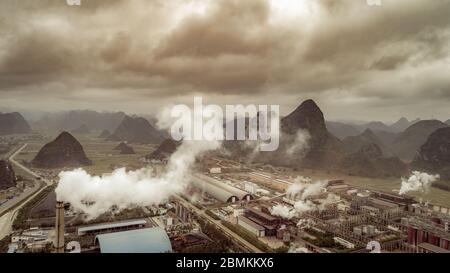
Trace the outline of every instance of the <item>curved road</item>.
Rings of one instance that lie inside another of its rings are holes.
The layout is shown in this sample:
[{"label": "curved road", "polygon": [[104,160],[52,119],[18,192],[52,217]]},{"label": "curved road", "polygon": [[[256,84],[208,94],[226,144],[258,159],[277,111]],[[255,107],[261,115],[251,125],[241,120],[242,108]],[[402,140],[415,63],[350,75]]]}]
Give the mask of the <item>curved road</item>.
[{"label": "curved road", "polygon": [[[42,183],[38,183],[32,190],[25,191],[19,196],[11,200],[4,204],[0,208],[0,215],[3,214],[0,218],[0,240],[12,232],[12,225],[16,216],[18,211],[29,201],[49,186],[51,186],[53,182],[40,178],[46,184],[42,187]],[[9,157],[10,162],[17,167],[21,169],[27,173],[31,176],[35,178],[41,177],[36,173],[32,171],[14,159],[22,150],[26,148],[27,144],[24,144]],[[40,190],[35,188],[40,187]]]}]

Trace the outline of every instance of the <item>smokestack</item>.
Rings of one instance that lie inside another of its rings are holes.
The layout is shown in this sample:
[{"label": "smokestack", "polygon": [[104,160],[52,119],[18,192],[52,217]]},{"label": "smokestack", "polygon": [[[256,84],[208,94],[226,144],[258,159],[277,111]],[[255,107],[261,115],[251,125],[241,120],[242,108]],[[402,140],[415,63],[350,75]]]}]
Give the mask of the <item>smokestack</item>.
[{"label": "smokestack", "polygon": [[57,253],[64,253],[64,203],[59,201],[57,201],[56,206],[56,219],[55,226],[56,236],[54,244],[56,254]]}]

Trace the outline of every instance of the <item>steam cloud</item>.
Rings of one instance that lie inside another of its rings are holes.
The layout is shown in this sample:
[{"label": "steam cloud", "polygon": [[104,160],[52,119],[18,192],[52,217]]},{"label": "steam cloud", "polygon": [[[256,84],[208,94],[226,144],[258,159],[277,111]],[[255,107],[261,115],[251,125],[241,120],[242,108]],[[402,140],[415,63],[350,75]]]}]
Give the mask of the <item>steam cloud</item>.
[{"label": "steam cloud", "polygon": [[283,205],[275,205],[277,206],[273,206],[271,212],[272,215],[279,216],[286,219],[290,219],[296,216],[297,215],[297,211],[296,210]]},{"label": "steam cloud", "polygon": [[288,187],[286,191],[287,198],[295,199],[296,201],[293,208],[288,206],[282,205],[277,205],[272,207],[271,212],[272,215],[279,216],[286,219],[291,219],[296,216],[300,213],[316,210],[320,210],[324,209],[326,205],[331,203],[337,200],[338,198],[336,195],[328,193],[326,198],[319,199],[319,205],[306,198],[323,193],[326,193],[326,182],[322,181],[312,183],[310,179],[303,177],[298,177],[293,184]]},{"label": "steam cloud", "polygon": [[71,171],[61,172],[59,175],[60,181],[56,190],[57,197],[59,201],[69,202],[76,211],[84,212],[91,219],[97,217],[113,208],[119,211],[128,208],[139,206],[147,206],[160,204],[168,199],[171,195],[181,193],[186,187],[189,181],[187,179],[190,169],[194,163],[197,156],[205,152],[216,149],[220,146],[220,143],[215,141],[185,141],[171,157],[168,164],[166,172],[160,176],[157,176],[153,173],[151,168],[144,168],[134,171],[126,171],[125,168],[117,169],[110,174],[106,174],[101,176],[92,176],[82,169],[78,169]]},{"label": "steam cloud", "polygon": [[[155,175],[152,168],[148,167],[133,171],[128,171],[124,168],[114,170],[111,174],[107,174],[100,176],[91,176],[85,171],[81,169],[65,172],[61,172],[59,175],[60,180],[58,186],[55,190],[59,201],[69,202],[75,210],[86,214],[88,218],[92,219],[97,217],[104,213],[113,210],[119,211],[128,208],[148,206],[161,204],[173,195],[181,193],[185,190],[189,183],[189,175],[197,157],[209,151],[215,150],[220,148],[222,143],[219,141],[208,141],[183,141],[176,151],[172,154],[166,167],[165,172],[159,175]],[[174,121],[170,115],[169,106],[161,112],[158,118],[158,125],[160,129],[166,129]],[[212,132],[205,130],[203,133],[206,139],[214,139],[209,137]],[[222,120],[216,119],[216,125],[222,126]]]},{"label": "steam cloud", "polygon": [[319,194],[325,191],[326,182],[322,181],[320,181],[313,183],[312,184],[311,179],[303,177],[297,177],[294,181],[294,183],[289,186],[286,191],[288,197],[293,198],[298,197],[302,200],[304,200],[308,197],[314,195]]},{"label": "steam cloud", "polygon": [[414,171],[413,171],[411,175],[408,179],[404,178],[402,178],[402,182],[401,187],[399,193],[401,195],[405,194],[409,192],[419,192],[428,193],[432,183],[439,179],[441,177],[438,175],[432,175],[424,172]]}]

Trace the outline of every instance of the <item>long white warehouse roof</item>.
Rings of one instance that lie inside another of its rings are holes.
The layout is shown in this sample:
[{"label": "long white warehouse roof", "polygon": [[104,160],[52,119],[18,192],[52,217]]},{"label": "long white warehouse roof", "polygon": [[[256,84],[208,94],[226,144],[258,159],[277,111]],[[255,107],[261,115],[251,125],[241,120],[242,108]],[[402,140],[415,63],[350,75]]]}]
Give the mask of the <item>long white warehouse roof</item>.
[{"label": "long white warehouse roof", "polygon": [[194,174],[192,177],[192,183],[197,187],[205,191],[221,202],[230,202],[233,197],[235,197],[236,201],[240,200],[244,200],[248,197],[253,198],[253,196],[247,192],[244,191],[224,183],[215,179],[202,174]]}]

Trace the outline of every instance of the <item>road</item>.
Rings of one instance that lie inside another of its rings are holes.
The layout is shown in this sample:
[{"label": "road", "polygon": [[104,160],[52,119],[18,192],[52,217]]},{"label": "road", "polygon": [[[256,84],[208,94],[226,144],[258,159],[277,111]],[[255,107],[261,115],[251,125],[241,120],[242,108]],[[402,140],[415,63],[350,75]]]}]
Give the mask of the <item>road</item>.
[{"label": "road", "polygon": [[[32,171],[25,166],[18,162],[14,159],[22,150],[26,148],[28,144],[26,142],[25,144],[10,156],[9,161],[14,164],[17,168],[18,167],[30,175],[36,178],[40,178],[40,175]],[[48,180],[43,179],[41,180],[47,184],[47,186],[48,186],[52,184],[52,182]]]},{"label": "road", "polygon": [[34,193],[40,189],[42,185],[41,183],[35,183],[33,187],[28,187],[18,196],[14,198],[7,201],[0,206],[0,215],[2,215],[6,212],[10,210],[15,206],[20,203]]},{"label": "road", "polygon": [[[14,203],[8,204],[8,202],[1,206],[0,213],[6,213],[0,217],[0,240],[12,232],[12,225],[16,216],[18,211],[28,202],[49,186],[51,186],[52,182],[48,180],[42,179],[40,180],[45,183],[45,186],[37,189],[38,190],[30,190],[21,194],[20,196],[9,201],[13,202]],[[38,174],[32,171],[14,159],[20,152],[28,146],[25,144],[16,151],[9,157],[9,161],[16,167],[20,168],[30,175],[36,178],[40,177]],[[39,186],[42,186],[42,184],[38,182]],[[8,205],[5,208],[3,205]]]},{"label": "road", "polygon": [[0,240],[6,236],[11,233],[12,229],[11,220],[12,213],[10,212],[9,212],[0,217]]},{"label": "road", "polygon": [[184,206],[195,212],[198,215],[212,223],[223,232],[227,235],[232,238],[247,249],[248,250],[253,253],[264,253],[263,251],[259,249],[249,242],[244,239],[234,232],[229,229],[220,222],[220,220],[216,220],[206,214],[204,210],[199,209],[190,203],[179,196],[175,196],[176,199]]}]

